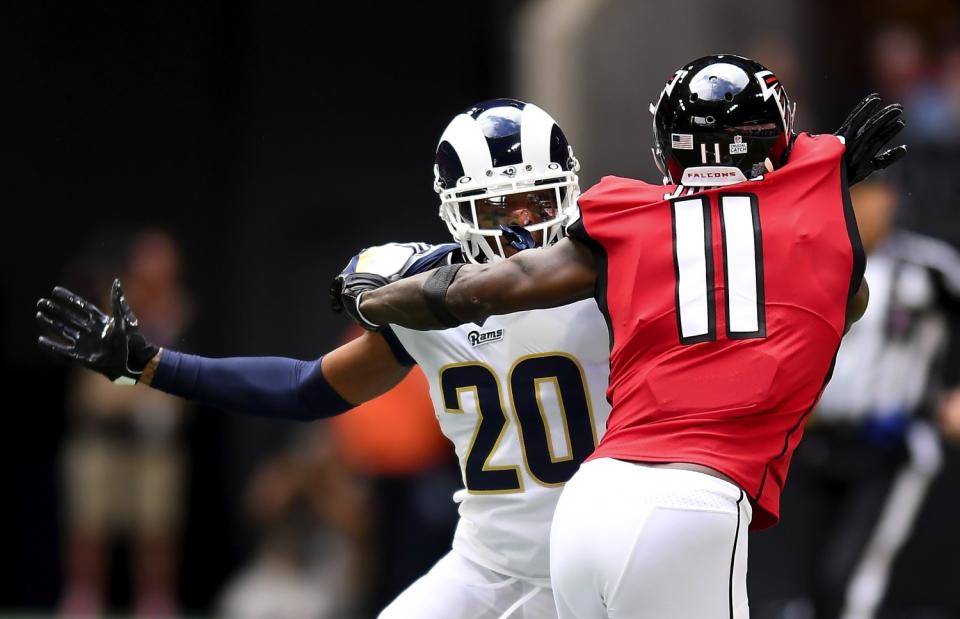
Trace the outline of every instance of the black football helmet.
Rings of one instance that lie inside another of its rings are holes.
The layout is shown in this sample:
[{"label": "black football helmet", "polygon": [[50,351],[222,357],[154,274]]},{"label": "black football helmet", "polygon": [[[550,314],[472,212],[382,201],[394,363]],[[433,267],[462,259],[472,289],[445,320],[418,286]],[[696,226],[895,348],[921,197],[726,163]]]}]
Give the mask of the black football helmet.
[{"label": "black football helmet", "polygon": [[651,105],[655,143],[653,154],[658,167],[665,177],[665,182],[690,186],[717,186],[748,180],[785,164],[792,144],[794,108],[777,76],[756,61],[740,56],[723,54],[707,56],[687,63],[669,79],[656,104]]},{"label": "black football helmet", "polygon": [[[455,117],[445,129],[438,144],[434,168],[434,188],[441,197],[440,215],[454,238],[461,245],[465,257],[472,262],[493,262],[506,258],[505,245],[525,249],[538,245],[534,238],[539,238],[542,246],[550,245],[563,236],[563,227],[574,210],[579,190],[577,174],[579,164],[563,132],[551,116],[535,105],[514,99],[495,99],[478,103]],[[495,225],[495,218],[488,215],[517,200],[526,201],[538,214],[539,223],[522,226]]]}]

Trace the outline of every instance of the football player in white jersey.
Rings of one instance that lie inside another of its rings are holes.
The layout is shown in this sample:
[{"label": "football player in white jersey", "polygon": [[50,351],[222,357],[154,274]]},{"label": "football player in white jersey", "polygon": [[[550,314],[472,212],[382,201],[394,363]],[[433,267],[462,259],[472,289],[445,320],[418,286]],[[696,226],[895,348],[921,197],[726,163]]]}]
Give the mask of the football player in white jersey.
[{"label": "football player in white jersey", "polygon": [[[505,315],[443,331],[423,332],[394,327],[373,330],[312,362],[268,357],[212,359],[159,348],[144,340],[115,280],[112,317],[61,287],[39,302],[37,318],[47,335],[38,340],[43,348],[76,360],[119,383],[144,383],[161,390],[228,410],[278,418],[311,420],[338,414],[387,391],[403,378],[415,362],[425,372],[441,430],[453,443],[461,465],[464,488],[453,495],[461,513],[451,552],[381,612],[381,619],[544,619],[556,617],[549,577],[549,528],[561,488],[593,450],[604,429],[609,409],[605,396],[608,381],[609,330],[592,299],[553,309]],[[495,262],[520,251],[551,245],[564,235],[564,225],[576,211],[578,162],[558,125],[543,109],[520,101],[503,99],[483,102],[456,116],[444,131],[436,151],[435,188],[441,197],[440,213],[457,244],[394,243],[366,249],[352,259],[331,290],[337,304],[345,275],[397,279],[452,262]]]}]

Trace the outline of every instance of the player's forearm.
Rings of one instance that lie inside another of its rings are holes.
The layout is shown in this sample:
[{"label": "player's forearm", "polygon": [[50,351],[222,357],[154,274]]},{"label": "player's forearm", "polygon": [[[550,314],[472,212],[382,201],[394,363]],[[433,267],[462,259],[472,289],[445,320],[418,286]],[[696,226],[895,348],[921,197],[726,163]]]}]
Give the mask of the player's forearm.
[{"label": "player's forearm", "polygon": [[494,314],[501,314],[532,308],[529,301],[514,293],[521,285],[527,276],[518,262],[510,260],[494,265],[459,265],[454,278],[444,292],[437,296],[435,303],[442,303],[445,309],[440,316],[435,306],[431,308],[426,290],[430,279],[438,274],[434,271],[405,279],[363,294],[360,307],[361,311],[366,318],[378,324],[395,324],[409,328],[423,330],[448,328],[457,324],[480,321]]},{"label": "player's forearm", "polygon": [[[398,281],[377,289],[365,292],[362,296],[359,308],[365,318],[378,325],[395,324],[408,328],[422,330],[441,329],[449,327],[431,310],[424,293],[424,286],[434,272],[427,272]],[[449,308],[454,316],[463,323],[471,319],[462,315],[453,308]],[[462,273],[476,267],[467,265],[460,268],[456,277],[460,277]]]},{"label": "player's forearm", "polygon": [[151,369],[150,379],[141,381],[159,390],[223,410],[270,418],[309,421],[338,414],[354,406],[342,398],[327,382],[321,370],[321,360],[305,361],[276,357],[257,357],[209,358],[163,350],[147,364]]},{"label": "player's forearm", "polygon": [[[375,324],[395,324],[410,328],[424,330],[448,327],[463,323],[480,321],[492,315],[555,307],[590,297],[593,293],[597,276],[594,259],[590,250],[581,244],[565,239],[550,248],[520,252],[507,260],[493,264],[475,265],[453,265],[412,277],[363,293],[359,308],[364,317]],[[438,293],[438,275],[445,269],[458,267],[455,277]]]}]

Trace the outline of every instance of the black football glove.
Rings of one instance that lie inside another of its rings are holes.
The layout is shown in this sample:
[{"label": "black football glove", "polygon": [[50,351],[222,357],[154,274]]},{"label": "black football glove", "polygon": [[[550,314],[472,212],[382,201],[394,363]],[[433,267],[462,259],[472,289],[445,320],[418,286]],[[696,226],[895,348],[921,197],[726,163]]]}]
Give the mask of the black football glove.
[{"label": "black football glove", "polygon": [[332,310],[338,313],[345,310],[361,327],[371,331],[381,331],[384,327],[371,322],[362,315],[358,308],[360,294],[364,292],[376,289],[386,285],[391,281],[387,278],[376,273],[355,273],[341,274],[334,279],[330,288],[330,298]]},{"label": "black football glove", "polygon": [[891,165],[906,154],[908,148],[904,145],[880,151],[906,125],[901,118],[903,110],[902,105],[895,103],[883,107],[879,96],[874,93],[869,95],[855,107],[835,134],[844,138],[846,146],[844,158],[848,186],[851,186],[863,180],[875,171],[883,169]]},{"label": "black football glove", "polygon": [[40,347],[61,356],[76,360],[89,368],[102,374],[114,382],[122,384],[134,384],[139,380],[147,364],[159,351],[159,347],[147,341],[139,330],[137,320],[124,298],[119,280],[115,278],[111,291],[113,317],[108,316],[92,303],[61,287],[54,288],[50,299],[43,298],[38,301],[36,318],[41,327],[53,338],[41,335],[38,340]]}]

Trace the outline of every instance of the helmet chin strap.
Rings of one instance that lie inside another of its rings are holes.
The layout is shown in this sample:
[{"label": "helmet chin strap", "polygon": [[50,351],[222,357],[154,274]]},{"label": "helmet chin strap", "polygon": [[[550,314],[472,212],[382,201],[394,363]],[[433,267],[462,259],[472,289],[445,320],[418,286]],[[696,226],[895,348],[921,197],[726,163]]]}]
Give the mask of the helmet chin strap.
[{"label": "helmet chin strap", "polygon": [[520,251],[536,247],[536,243],[530,231],[524,227],[519,225],[500,225],[499,227],[510,247]]}]

